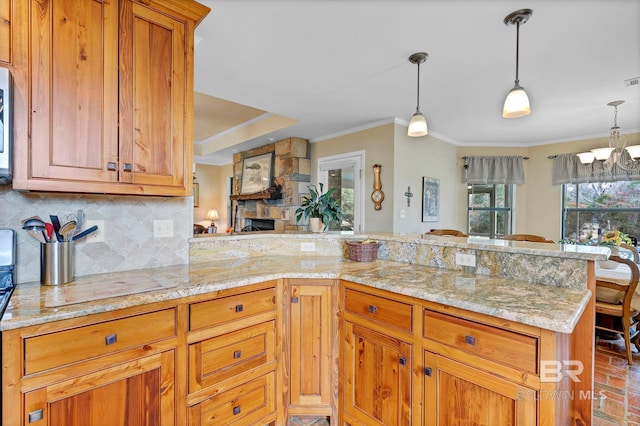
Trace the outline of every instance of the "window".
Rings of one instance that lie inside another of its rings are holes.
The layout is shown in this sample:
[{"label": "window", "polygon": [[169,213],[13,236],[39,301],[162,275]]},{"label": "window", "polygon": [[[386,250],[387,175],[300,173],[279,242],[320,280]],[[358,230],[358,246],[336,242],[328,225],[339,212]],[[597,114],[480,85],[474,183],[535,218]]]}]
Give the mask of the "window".
[{"label": "window", "polygon": [[570,184],[563,184],[563,195],[562,228],[563,238],[569,238],[583,240],[597,240],[600,233],[610,230],[617,230],[637,238],[640,234],[640,181],[620,181],[616,182],[609,182]]},{"label": "window", "polygon": [[329,230],[354,231],[363,231],[364,215],[363,216],[364,194],[364,177],[362,171],[362,164],[364,164],[364,150],[327,157],[318,158],[318,182],[323,182],[326,191],[329,188],[336,188],[332,196],[339,200],[345,217],[341,224],[333,224],[329,226]]},{"label": "window", "polygon": [[468,234],[474,236],[479,236],[491,238],[498,238],[511,233],[512,223],[513,185],[507,184],[470,184],[468,187]]}]

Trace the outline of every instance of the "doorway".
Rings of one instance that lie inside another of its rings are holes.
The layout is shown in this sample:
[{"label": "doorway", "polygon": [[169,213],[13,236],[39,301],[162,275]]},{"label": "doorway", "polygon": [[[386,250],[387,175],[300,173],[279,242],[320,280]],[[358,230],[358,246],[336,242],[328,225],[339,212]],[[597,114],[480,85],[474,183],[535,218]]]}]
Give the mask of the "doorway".
[{"label": "doorway", "polygon": [[335,193],[339,198],[340,204],[344,214],[344,221],[340,224],[330,225],[329,230],[340,231],[364,231],[364,195],[363,191],[364,185],[364,176],[362,170],[365,158],[365,150],[332,156],[324,157],[318,159],[318,182],[323,184],[326,189],[335,188]]}]

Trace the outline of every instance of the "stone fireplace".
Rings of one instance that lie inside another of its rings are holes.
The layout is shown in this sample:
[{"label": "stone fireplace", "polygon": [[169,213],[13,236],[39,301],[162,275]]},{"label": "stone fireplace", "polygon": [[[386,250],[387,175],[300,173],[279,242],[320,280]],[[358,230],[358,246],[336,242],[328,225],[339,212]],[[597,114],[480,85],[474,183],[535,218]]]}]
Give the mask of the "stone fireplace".
[{"label": "stone fireplace", "polygon": [[[267,226],[273,223],[272,229],[278,232],[301,230],[306,230],[307,221],[296,223],[295,216],[295,210],[300,206],[300,197],[308,193],[308,185],[310,181],[310,149],[308,140],[292,137],[267,145],[239,153],[234,154],[234,179],[233,192],[231,196],[232,206],[232,225],[235,232]],[[243,159],[273,152],[272,177],[272,184],[268,190],[258,194],[240,194],[242,177]]]}]

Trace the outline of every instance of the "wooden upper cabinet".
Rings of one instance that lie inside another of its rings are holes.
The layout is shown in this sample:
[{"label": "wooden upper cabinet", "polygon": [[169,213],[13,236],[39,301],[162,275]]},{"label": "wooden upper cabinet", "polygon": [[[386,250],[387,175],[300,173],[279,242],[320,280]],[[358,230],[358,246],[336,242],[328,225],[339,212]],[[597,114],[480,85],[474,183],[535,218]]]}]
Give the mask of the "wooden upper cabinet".
[{"label": "wooden upper cabinet", "polygon": [[7,64],[11,63],[12,40],[11,21],[11,0],[0,0],[0,64]]},{"label": "wooden upper cabinet", "polygon": [[50,0],[45,2],[32,0],[31,13],[31,123],[32,138],[31,153],[31,177],[38,178],[84,181],[117,182],[118,142],[117,136],[118,120],[118,59],[117,46],[118,10],[117,3],[91,0]]},{"label": "wooden upper cabinet", "polygon": [[121,118],[120,137],[121,181],[144,185],[161,185],[181,188],[185,186],[185,171],[185,154],[188,149],[185,133],[185,88],[187,75],[185,35],[187,30],[185,23],[137,3],[123,2],[121,14],[120,60],[120,110]]},{"label": "wooden upper cabinet", "polygon": [[[193,126],[193,39],[195,26],[210,10],[192,0],[137,1],[132,0],[31,0],[29,11],[19,8],[20,14],[28,14],[29,32],[21,31],[21,40],[29,39],[28,43],[18,43],[21,63],[30,63],[22,72],[30,72],[25,80],[30,86],[26,92],[18,80],[18,97],[29,92],[28,128],[31,136],[30,144],[17,134],[15,145],[30,146],[27,151],[16,149],[14,189],[125,194],[185,196],[191,194],[191,177]],[[17,99],[16,129],[22,128],[21,102]],[[0,0],[0,18],[3,4],[7,0]]]}]

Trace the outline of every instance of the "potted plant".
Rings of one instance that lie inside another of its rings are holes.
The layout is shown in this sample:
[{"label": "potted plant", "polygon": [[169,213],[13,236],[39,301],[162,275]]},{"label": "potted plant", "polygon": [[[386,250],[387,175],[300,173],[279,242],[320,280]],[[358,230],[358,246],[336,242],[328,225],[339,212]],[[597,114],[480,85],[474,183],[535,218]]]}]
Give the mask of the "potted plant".
[{"label": "potted plant", "polygon": [[330,188],[327,192],[323,192],[323,184],[319,182],[319,191],[315,185],[308,185],[309,195],[302,197],[302,201],[300,206],[296,211],[296,221],[299,222],[303,217],[309,219],[311,232],[322,232],[327,228],[329,224],[335,221],[342,221],[344,216],[338,200],[331,196],[335,188]]}]

